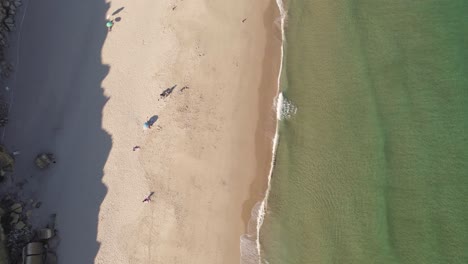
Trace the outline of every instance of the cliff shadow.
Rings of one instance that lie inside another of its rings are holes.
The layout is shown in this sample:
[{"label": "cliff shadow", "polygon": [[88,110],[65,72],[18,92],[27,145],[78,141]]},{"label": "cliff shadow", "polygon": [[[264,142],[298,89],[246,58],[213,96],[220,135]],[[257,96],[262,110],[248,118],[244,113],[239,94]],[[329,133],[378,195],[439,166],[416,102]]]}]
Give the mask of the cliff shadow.
[{"label": "cliff shadow", "polygon": [[[33,199],[42,203],[42,207],[33,210],[35,224],[40,226],[46,221],[51,213],[57,213],[57,226],[61,240],[57,253],[60,263],[93,263],[100,247],[97,237],[97,226],[101,204],[107,192],[107,187],[102,183],[103,170],[112,146],[111,136],[102,128],[102,116],[103,108],[108,99],[104,96],[101,84],[109,71],[109,67],[101,63],[101,51],[108,32],[105,25],[106,13],[110,6],[103,1],[89,0],[53,0],[33,1],[24,1],[21,11],[25,13],[24,21],[12,38],[20,37],[20,41],[13,46],[10,51],[16,70],[9,83],[11,104],[10,121],[5,130],[4,144],[12,151],[18,150],[22,153],[16,157],[15,171],[11,176],[10,191],[18,190],[24,199]],[[43,172],[34,166],[34,158],[40,152],[53,152],[58,162]],[[24,186],[18,187],[17,182],[23,182]],[[18,18],[19,25],[22,14]]]}]

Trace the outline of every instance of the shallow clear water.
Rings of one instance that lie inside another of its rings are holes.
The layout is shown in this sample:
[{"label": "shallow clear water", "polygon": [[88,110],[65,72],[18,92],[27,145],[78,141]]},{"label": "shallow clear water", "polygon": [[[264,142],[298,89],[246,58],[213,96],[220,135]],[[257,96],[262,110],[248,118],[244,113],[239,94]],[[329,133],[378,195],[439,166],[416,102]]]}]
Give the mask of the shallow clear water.
[{"label": "shallow clear water", "polygon": [[281,121],[279,145],[266,218],[261,235],[263,255],[269,264],[350,263],[468,263],[468,16],[468,1],[337,1],[295,0],[289,2],[282,86],[286,98],[297,107],[297,112],[288,119]]}]

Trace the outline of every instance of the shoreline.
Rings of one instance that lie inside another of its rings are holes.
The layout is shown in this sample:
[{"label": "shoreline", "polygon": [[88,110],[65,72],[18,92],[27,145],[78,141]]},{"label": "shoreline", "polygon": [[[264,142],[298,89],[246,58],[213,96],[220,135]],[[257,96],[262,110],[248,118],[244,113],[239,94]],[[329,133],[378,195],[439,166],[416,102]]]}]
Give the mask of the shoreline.
[{"label": "shoreline", "polygon": [[247,231],[247,225],[250,220],[251,212],[256,203],[263,199],[267,186],[264,175],[268,175],[271,166],[273,142],[276,132],[276,117],[275,102],[278,95],[278,89],[275,77],[280,73],[281,53],[277,52],[281,46],[281,39],[277,38],[278,29],[274,23],[279,17],[279,13],[276,5],[273,0],[272,3],[264,13],[264,23],[266,31],[266,35],[270,37],[273,36],[274,40],[267,42],[263,58],[262,69],[262,79],[258,91],[258,95],[259,99],[258,104],[258,119],[255,134],[255,154],[257,161],[256,176],[249,188],[249,198],[245,203],[242,216]]},{"label": "shoreline", "polygon": [[[259,112],[265,114],[266,110],[269,109],[269,113],[268,118],[260,119],[258,125],[256,133],[257,141],[262,141],[264,147],[268,146],[268,154],[263,158],[264,162],[258,162],[264,166],[257,169],[257,178],[251,186],[250,210],[243,215],[244,220],[247,224],[246,232],[240,237],[241,243],[241,264],[250,264],[261,263],[261,256],[260,233],[266,211],[271,182],[271,178],[274,168],[276,154],[279,135],[279,121],[281,117],[282,100],[281,93],[281,79],[283,58],[284,32],[284,22],[286,15],[283,0],[276,0],[272,3],[274,10],[271,15],[273,19],[269,19],[265,16],[265,27],[270,26],[270,34],[275,35],[275,39],[279,39],[279,43],[275,43],[269,42],[265,50],[264,70],[272,60],[277,60],[277,64],[274,68],[276,75],[274,95],[268,104],[266,100],[262,103],[272,107],[268,108],[259,103]],[[273,57],[267,57],[268,52],[275,48],[280,50],[279,54]],[[272,137],[265,138],[261,127],[268,127],[268,131],[272,133]],[[258,145],[257,144],[257,157],[263,157]],[[268,21],[273,21],[272,25],[268,25]],[[260,189],[263,190],[260,194],[256,191]],[[270,80],[264,80],[271,83],[271,77]],[[265,181],[265,175],[267,175],[267,179]]]}]

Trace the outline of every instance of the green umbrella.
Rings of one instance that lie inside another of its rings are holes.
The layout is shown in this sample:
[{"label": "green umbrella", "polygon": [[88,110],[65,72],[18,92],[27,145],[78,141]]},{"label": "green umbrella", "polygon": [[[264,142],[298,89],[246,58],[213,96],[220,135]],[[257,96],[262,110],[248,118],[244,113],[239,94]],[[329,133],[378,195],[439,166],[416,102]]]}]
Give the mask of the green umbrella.
[{"label": "green umbrella", "polygon": [[107,27],[109,28],[113,26],[113,22],[112,21],[108,21],[106,24],[106,28]]}]

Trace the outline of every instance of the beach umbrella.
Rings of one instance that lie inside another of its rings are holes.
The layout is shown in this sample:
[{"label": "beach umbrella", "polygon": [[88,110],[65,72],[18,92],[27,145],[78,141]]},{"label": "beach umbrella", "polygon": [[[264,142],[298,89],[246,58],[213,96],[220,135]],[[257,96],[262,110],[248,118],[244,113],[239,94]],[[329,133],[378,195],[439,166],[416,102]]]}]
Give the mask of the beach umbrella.
[{"label": "beach umbrella", "polygon": [[111,28],[113,26],[113,22],[112,21],[108,21],[106,24],[106,27]]}]

